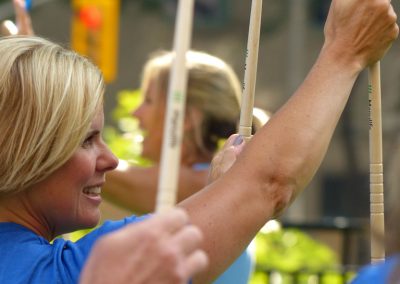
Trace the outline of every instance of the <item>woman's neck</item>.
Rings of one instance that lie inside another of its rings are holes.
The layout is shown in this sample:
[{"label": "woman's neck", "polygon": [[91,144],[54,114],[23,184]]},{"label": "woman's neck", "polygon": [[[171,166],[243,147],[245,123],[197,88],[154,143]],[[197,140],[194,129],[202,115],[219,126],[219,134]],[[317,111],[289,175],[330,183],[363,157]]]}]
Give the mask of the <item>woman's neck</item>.
[{"label": "woman's neck", "polygon": [[193,135],[189,135],[187,132],[183,140],[182,144],[181,157],[181,164],[190,167],[194,165],[194,164],[205,163],[211,163],[212,157],[213,159],[212,153],[206,153],[198,148],[193,137]]},{"label": "woman's neck", "polygon": [[50,241],[54,238],[53,234],[50,232],[52,231],[43,218],[38,217],[38,215],[34,213],[35,211],[28,200],[25,192],[21,192],[16,194],[0,197],[0,222],[9,222],[18,224],[23,226],[29,229],[38,235],[39,235]]},{"label": "woman's neck", "polygon": [[186,152],[184,148],[182,149],[181,160],[181,164],[186,166],[190,167],[196,164],[203,163],[211,163],[212,157],[211,155],[205,155],[193,149],[191,150],[186,150]]}]

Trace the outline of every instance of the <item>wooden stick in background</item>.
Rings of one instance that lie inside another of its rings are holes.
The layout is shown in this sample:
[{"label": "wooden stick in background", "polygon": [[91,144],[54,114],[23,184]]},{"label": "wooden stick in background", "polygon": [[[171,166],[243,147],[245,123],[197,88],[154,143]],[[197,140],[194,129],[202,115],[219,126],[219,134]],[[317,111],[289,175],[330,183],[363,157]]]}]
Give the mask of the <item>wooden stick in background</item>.
[{"label": "wooden stick in background", "polygon": [[0,30],[0,34],[6,36],[14,35],[18,34],[18,29],[15,24],[11,21],[9,20],[5,20],[5,21],[1,23]]},{"label": "wooden stick in background", "polygon": [[370,212],[371,234],[371,262],[373,263],[381,261],[385,259],[384,237],[384,202],[383,179],[382,141],[382,125],[381,102],[380,68],[380,63],[378,62],[369,68],[369,99],[370,117],[369,124],[370,128],[369,133],[370,170]]},{"label": "wooden stick in background", "polygon": [[251,136],[253,112],[255,89],[257,73],[258,54],[262,12],[262,0],[252,0],[249,30],[247,47],[246,56],[245,71],[241,106],[241,110],[239,126],[239,134],[247,141]]},{"label": "wooden stick in background", "polygon": [[169,82],[166,115],[164,129],[158,188],[156,207],[156,212],[162,212],[169,209],[175,205],[178,182],[179,170],[181,151],[181,144],[183,132],[183,124],[185,112],[186,97],[187,79],[186,54],[190,47],[193,18],[194,0],[180,0],[178,4],[177,16],[175,25],[174,44],[174,57]]}]

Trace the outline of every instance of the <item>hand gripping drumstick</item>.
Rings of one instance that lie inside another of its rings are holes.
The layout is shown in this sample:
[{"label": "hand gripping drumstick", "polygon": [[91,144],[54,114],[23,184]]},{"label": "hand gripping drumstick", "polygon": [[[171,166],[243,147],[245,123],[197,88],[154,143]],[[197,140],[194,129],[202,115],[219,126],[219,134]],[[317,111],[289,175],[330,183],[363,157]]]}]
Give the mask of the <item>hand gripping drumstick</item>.
[{"label": "hand gripping drumstick", "polygon": [[162,151],[160,165],[160,173],[156,206],[156,211],[161,212],[165,211],[174,206],[176,202],[176,196],[179,172],[180,158],[181,153],[180,151],[183,132],[183,123],[185,111],[186,95],[187,79],[186,54],[190,46],[193,17],[193,12],[194,0],[180,0],[178,4],[177,17],[175,26],[174,43],[174,57],[169,82],[166,116],[164,128]]},{"label": "hand gripping drumstick", "polygon": [[253,0],[252,3],[250,19],[249,31],[246,55],[245,71],[243,88],[241,109],[239,127],[239,134],[246,140],[250,139],[251,136],[254,99],[257,71],[258,56],[260,32],[262,9],[262,0]]},{"label": "hand gripping drumstick", "polygon": [[380,63],[378,62],[369,68],[369,99],[370,117],[369,124],[370,128],[369,133],[370,171],[370,212],[371,234],[371,262],[374,263],[385,259],[384,238],[384,202],[383,179],[382,143],[382,128],[381,105],[380,65]]}]

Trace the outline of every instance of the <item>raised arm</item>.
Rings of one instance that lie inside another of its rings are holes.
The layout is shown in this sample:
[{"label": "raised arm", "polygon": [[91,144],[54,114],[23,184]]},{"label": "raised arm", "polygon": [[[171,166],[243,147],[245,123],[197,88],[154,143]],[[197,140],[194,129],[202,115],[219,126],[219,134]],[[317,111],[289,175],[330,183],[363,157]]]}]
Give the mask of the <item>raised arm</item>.
[{"label": "raised arm", "polygon": [[304,82],[290,99],[252,139],[239,156],[236,162],[226,174],[199,193],[180,204],[188,211],[192,222],[201,228],[205,236],[204,248],[209,255],[210,263],[209,270],[195,279],[197,283],[208,283],[230,263],[246,246],[265,223],[284,209],[310,181],[322,161],[336,125],[346,103],[356,78],[364,68],[382,57],[392,41],[397,37],[398,31],[395,14],[388,0],[333,0],[325,27],[325,42],[317,60]]}]

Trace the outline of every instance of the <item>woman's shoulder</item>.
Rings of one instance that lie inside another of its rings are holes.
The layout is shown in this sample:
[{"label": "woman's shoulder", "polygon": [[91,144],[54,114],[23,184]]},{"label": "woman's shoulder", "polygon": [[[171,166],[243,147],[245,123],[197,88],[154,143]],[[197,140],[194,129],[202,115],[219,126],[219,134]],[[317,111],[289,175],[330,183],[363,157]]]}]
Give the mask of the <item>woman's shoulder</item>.
[{"label": "woman's shoulder", "polygon": [[132,215],[119,220],[107,220],[101,225],[91,231],[76,243],[93,242],[96,240],[100,237],[106,234],[117,230],[129,224],[139,222],[149,218],[150,214],[140,216],[134,215]]},{"label": "woman's shoulder", "polygon": [[[78,268],[74,269],[67,275],[60,273],[56,271],[66,271],[58,264],[62,263],[62,258],[59,253],[62,249],[56,249],[59,247],[50,243],[47,240],[21,225],[13,223],[0,223],[0,283],[63,283],[64,275],[67,279],[71,279],[72,275],[78,276]],[[63,244],[59,246],[63,248]]]}]

